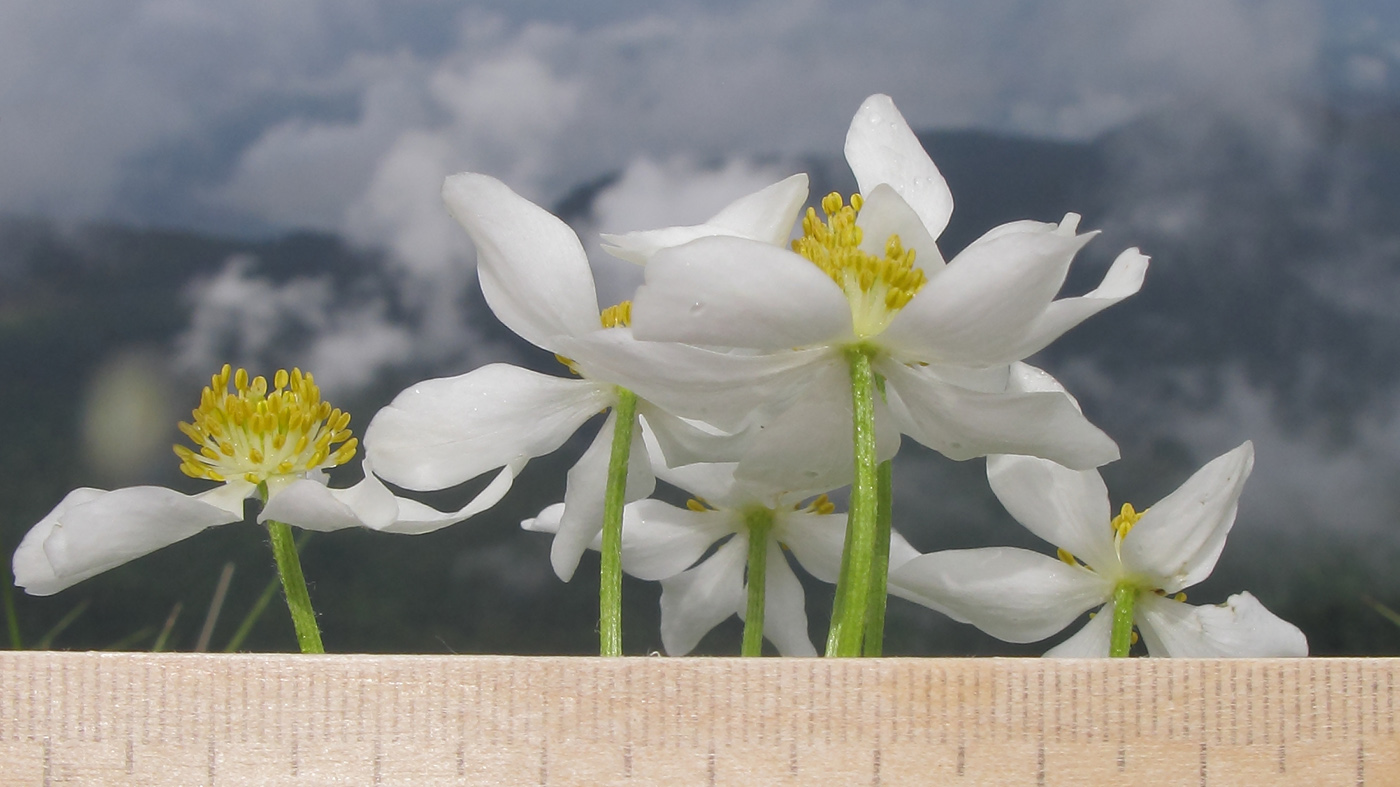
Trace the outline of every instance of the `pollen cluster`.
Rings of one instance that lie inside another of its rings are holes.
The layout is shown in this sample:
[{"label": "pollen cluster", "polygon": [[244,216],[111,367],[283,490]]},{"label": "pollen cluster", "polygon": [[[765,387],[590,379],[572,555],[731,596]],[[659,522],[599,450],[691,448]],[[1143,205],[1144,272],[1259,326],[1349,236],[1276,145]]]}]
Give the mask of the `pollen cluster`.
[{"label": "pollen cluster", "polygon": [[914,265],[915,251],[904,248],[898,234],[891,235],[884,244],[884,257],[878,257],[861,249],[863,231],[856,221],[863,202],[860,194],[853,194],[848,205],[839,193],[831,192],[821,202],[826,221],[821,220],[814,208],[808,208],[802,222],[803,236],[792,242],[793,250],[816,265],[840,286],[850,302],[857,337],[866,338],[882,332],[895,314],[907,304],[927,281],[924,271]]},{"label": "pollen cluster", "polygon": [[[242,367],[234,373],[227,363],[202,392],[199,406],[192,413],[193,423],[180,422],[179,429],[195,443],[197,451],[179,444],[173,448],[182,461],[180,471],[191,477],[223,482],[238,478],[257,484],[274,477],[341,465],[353,457],[358,443],[348,429],[350,415],[321,400],[320,392],[311,374],[304,374],[298,369],[276,371],[271,393],[262,375],[251,379]],[[227,390],[232,377],[234,392]]]},{"label": "pollen cluster", "polygon": [[1128,534],[1136,523],[1146,512],[1137,512],[1130,503],[1123,503],[1119,515],[1112,519],[1110,525],[1114,531],[1115,541],[1121,543],[1122,539]]}]

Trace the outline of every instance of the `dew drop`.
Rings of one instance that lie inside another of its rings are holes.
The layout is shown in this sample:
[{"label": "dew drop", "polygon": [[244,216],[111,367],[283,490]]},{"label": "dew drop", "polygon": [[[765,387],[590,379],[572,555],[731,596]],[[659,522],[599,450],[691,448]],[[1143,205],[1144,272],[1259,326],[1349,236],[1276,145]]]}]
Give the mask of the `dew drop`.
[{"label": "dew drop", "polygon": [[705,309],[705,306],[703,302],[696,301],[692,303],[688,310],[691,315],[698,315],[703,313]]}]

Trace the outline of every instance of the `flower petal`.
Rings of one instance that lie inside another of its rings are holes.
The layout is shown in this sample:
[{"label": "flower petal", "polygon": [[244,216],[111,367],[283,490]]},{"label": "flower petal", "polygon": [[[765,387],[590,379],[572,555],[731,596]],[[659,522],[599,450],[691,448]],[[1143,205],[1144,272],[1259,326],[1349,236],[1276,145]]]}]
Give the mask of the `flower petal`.
[{"label": "flower petal", "polygon": [[1107,658],[1110,654],[1110,644],[1113,616],[1113,605],[1110,603],[1100,608],[1095,616],[1075,634],[1043,654],[1048,658]]},{"label": "flower petal", "polygon": [[937,552],[920,556],[890,572],[890,593],[945,613],[959,622],[969,622],[986,633],[1006,641],[1020,643],[1041,640],[1065,628],[1087,609],[1104,602],[1111,592],[1110,585],[1092,572],[1028,550],[1001,547]]},{"label": "flower petal", "polygon": [[940,270],[945,263],[935,241],[913,209],[887,184],[881,183],[865,196],[858,218],[863,238],[860,249],[878,258],[883,258],[886,253],[886,244],[892,235],[898,235],[903,248],[915,250],[914,265],[930,274]]},{"label": "flower petal", "polygon": [[1014,455],[993,455],[987,457],[987,475],[991,488],[1008,512],[1030,531],[1050,543],[1066,550],[1100,572],[1116,571],[1118,564],[1110,524],[1112,517],[1107,488],[1096,470],[1075,471],[1044,459]]},{"label": "flower petal", "polygon": [[[764,593],[764,636],[775,645],[780,655],[787,657],[814,657],[818,655],[810,637],[805,609],[805,594],[801,585],[776,540],[770,535],[766,558]],[[745,584],[745,605],[739,613],[742,620],[745,616],[748,588]]]},{"label": "flower petal", "polygon": [[501,322],[531,343],[549,350],[549,338],[558,335],[580,335],[600,328],[599,311],[592,273],[587,257],[575,233],[564,222],[520,196],[494,177],[473,173],[462,173],[446,178],[442,194],[450,213],[463,225],[476,245],[478,272],[484,297]]},{"label": "flower petal", "polygon": [[13,566],[16,584],[32,595],[49,596],[79,582],[212,527],[242,520],[242,515],[160,486],[137,486],[108,492],[84,487],[71,492],[25,536],[14,555]]},{"label": "flower petal", "polygon": [[326,531],[357,527],[364,527],[382,532],[416,535],[434,531],[465,520],[494,506],[509,489],[524,460],[506,467],[462,509],[445,513],[414,500],[395,496],[373,473],[370,462],[365,460],[365,479],[347,489],[333,489],[313,480],[299,480],[272,496],[258,518],[259,523],[272,519],[309,530]]},{"label": "flower petal", "polygon": [[862,194],[869,194],[881,183],[890,185],[918,215],[930,236],[936,239],[946,226],[953,209],[953,200],[946,182],[888,95],[876,94],[866,99],[856,113],[849,128],[845,145],[845,154]]},{"label": "flower petal", "polygon": [[747,559],[748,539],[744,534],[738,534],[723,545],[705,561],[675,577],[662,581],[661,610],[661,633],[663,646],[668,655],[678,656],[688,654],[712,628],[745,606],[744,576]]},{"label": "flower petal", "polygon": [[745,238],[777,246],[785,244],[806,200],[808,191],[808,175],[799,173],[732,202],[704,224],[634,232],[619,235],[601,234],[603,251],[619,258],[644,265],[659,249],[680,245],[699,238],[720,235]]},{"label": "flower petal", "polygon": [[[565,582],[570,580],[582,555],[592,541],[602,531],[606,489],[613,438],[616,428],[617,416],[613,410],[588,449],[568,473],[565,497],[565,507],[551,550],[551,563],[557,575]],[[654,489],[655,481],[642,433],[634,424],[628,464],[628,474],[625,490],[625,501],[629,502],[648,497]]]},{"label": "flower petal", "polygon": [[1018,360],[1022,338],[1041,317],[1061,287],[1074,255],[1092,236],[1063,232],[1058,225],[1027,222],[1015,230],[994,230],[973,243],[929,279],[915,297],[895,316],[879,341],[903,360],[986,366]]},{"label": "flower petal", "polygon": [[634,336],[645,341],[672,341],[727,348],[745,348],[770,351],[806,347],[854,337],[849,302],[835,282],[812,263],[787,249],[733,237],[708,237],[658,252],[647,266],[645,283],[633,298],[631,317]]},{"label": "flower petal", "polygon": [[1194,606],[1152,594],[1144,594],[1139,598],[1136,614],[1139,629],[1151,656],[1195,658],[1243,657],[1252,658],[1303,657],[1309,655],[1306,636],[1296,627],[1273,614],[1247,591],[1231,596],[1224,605]]},{"label": "flower petal", "polygon": [[675,576],[692,567],[715,542],[736,531],[733,513],[726,511],[695,511],[670,505],[659,500],[645,499],[627,505],[624,511],[622,551],[623,567],[627,573],[645,580],[662,580]]},{"label": "flower petal", "polygon": [[791,550],[800,565],[817,579],[830,584],[835,584],[839,576],[847,522],[847,514],[817,514],[798,511],[784,512],[779,510],[775,516],[774,536],[784,546]]},{"label": "flower petal", "polygon": [[966,389],[941,381],[931,367],[918,369],[887,359],[879,360],[875,369],[886,377],[889,408],[903,433],[957,461],[986,455],[1011,453],[1042,457],[1076,469],[1094,468],[1118,458],[1117,445],[1101,430],[1086,420],[1069,395],[1055,392],[1024,392],[988,393]]},{"label": "flower petal", "polygon": [[639,398],[638,409],[644,428],[644,435],[651,435],[648,450],[654,462],[654,470],[664,465],[679,466],[701,463],[737,462],[748,442],[748,431],[732,434],[721,432],[702,422],[684,419],[666,412],[645,399]]},{"label": "flower petal", "polygon": [[1060,336],[1089,317],[1139,291],[1144,279],[1150,258],[1131,247],[1118,256],[1098,287],[1082,296],[1058,299],[1049,304],[1042,315],[1030,327],[1017,348],[1008,354],[1020,358],[1027,357],[1043,349]]},{"label": "flower petal", "polygon": [[1235,519],[1239,498],[1253,465],[1253,443],[1247,442],[1206,464],[1179,488],[1146,511],[1123,540],[1120,552],[1125,569],[1147,575],[1169,594],[1198,583],[1211,574]]},{"label": "flower petal", "polygon": [[840,363],[839,355],[827,347],[760,355],[719,352],[677,343],[638,341],[625,328],[597,332],[588,337],[560,339],[561,352],[574,359],[590,379],[606,380],[635,392],[638,396],[675,415],[700,420],[727,431],[738,430],[751,419],[756,409],[768,403],[785,403],[803,392],[813,374],[827,364]]},{"label": "flower petal", "polygon": [[610,405],[615,396],[614,388],[593,381],[553,377],[506,364],[491,364],[456,377],[425,380],[405,390],[375,415],[365,432],[365,450],[378,475],[396,485],[420,492],[456,486],[482,473],[554,451],[588,418]]}]

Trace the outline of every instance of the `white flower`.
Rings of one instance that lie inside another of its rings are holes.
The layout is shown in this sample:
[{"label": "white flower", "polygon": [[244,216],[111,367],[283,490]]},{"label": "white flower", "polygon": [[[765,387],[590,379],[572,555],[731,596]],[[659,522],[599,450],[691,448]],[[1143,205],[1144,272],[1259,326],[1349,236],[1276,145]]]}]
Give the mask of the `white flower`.
[{"label": "white flower", "polygon": [[324,470],[344,463],[354,455],[357,443],[348,430],[349,415],[322,401],[312,375],[279,370],[270,393],[265,377],[252,378],[240,368],[235,375],[227,364],[202,393],[200,406],[193,412],[193,423],[179,425],[200,450],[176,446],[183,473],[220,484],[195,496],[152,485],[107,491],[85,487],[73,491],[27,533],[13,556],[15,583],[34,595],[51,595],[91,577],[209,528],[244,520],[244,500],[265,493],[269,501],[259,516],[317,531],[362,526],[391,531],[415,528],[424,520],[458,520],[471,511],[443,513],[393,495],[371,475],[351,489],[327,489]]},{"label": "white flower", "polygon": [[[555,377],[504,364],[491,364],[456,377],[428,380],[410,387],[374,416],[365,434],[366,453],[377,475],[404,488],[422,491],[452,487],[495,468],[503,468],[496,480],[507,485],[530,458],[553,452],[587,420],[618,403],[618,387],[608,375],[595,373],[589,355],[566,347],[567,339],[605,333],[631,344],[626,302],[600,314],[591,270],[579,239],[566,224],[518,195],[493,177],[465,172],[447,178],[442,193],[450,211],[466,229],[476,245],[480,284],[489,307],[508,328],[537,346],[555,353],[578,377]],[[551,563],[560,578],[570,579],[584,550],[602,526],[604,491],[617,415],[611,412],[589,448],[569,473],[563,519],[551,552]],[[637,412],[654,432],[667,453],[690,461],[713,456],[711,436],[641,400]],[[626,490],[628,501],[647,497],[654,487],[651,464],[639,430],[634,431]],[[688,348],[652,343],[637,352],[637,374],[654,364],[684,364]]]},{"label": "white flower", "polygon": [[[772,525],[767,534],[763,632],[783,656],[817,656],[808,634],[804,591],[785,555],[786,550],[816,579],[834,584],[839,576],[847,515],[835,513],[823,494],[805,506],[800,503],[815,491],[780,492],[735,480],[733,462],[656,468],[658,476],[697,496],[683,509],[652,498],[631,503],[623,510],[622,555],[624,571],[641,579],[661,581],[661,631],[663,646],[669,655],[688,654],[711,629],[734,614],[744,619],[747,605],[746,573],[750,544],[750,513],[771,511]],[[521,525],[527,530],[552,533],[557,527],[561,507],[553,505]],[[916,557],[917,552],[897,533],[891,533],[891,567]]]},{"label": "white flower", "polygon": [[[964,459],[994,453],[1020,453],[1050,458],[1075,468],[1095,467],[1118,457],[1115,443],[1086,420],[1064,392],[1020,388],[1016,380],[1044,374],[1017,363],[1089,316],[1139,290],[1148,262],[1135,248],[1122,252],[1098,287],[1083,296],[1055,300],[1074,255],[1093,235],[1076,235],[1077,216],[1070,214],[1060,225],[1023,221],[994,228],[945,265],[935,241],[950,216],[953,202],[946,183],[888,97],[876,95],[864,102],[847,133],[846,156],[862,192],[848,205],[836,194],[824,199],[825,221],[809,210],[794,252],[773,243],[773,233],[711,232],[713,224],[613,239],[632,258],[646,259],[646,282],[633,300],[633,335],[642,340],[680,342],[722,350],[688,368],[661,367],[633,378],[635,348],[600,337],[569,345],[577,352],[587,352],[619,382],[678,413],[729,428],[759,404],[777,402],[786,410],[773,421],[764,439],[783,444],[792,433],[813,433],[834,457],[850,453],[849,427],[830,407],[849,396],[845,351],[856,346],[870,355],[874,371],[885,379],[888,411],[877,397],[877,419],[954,459]],[[683,396],[707,378],[726,381],[734,395],[697,401]],[[754,197],[764,216],[781,213],[783,199]],[[744,460],[739,474],[762,473],[763,462]],[[672,247],[662,242],[696,238]]]},{"label": "white flower", "polygon": [[1107,491],[1097,471],[1073,471],[1044,460],[1021,456],[988,457],[988,477],[994,491],[1010,513],[1034,533],[1060,548],[1060,559],[1022,549],[996,548],[945,551],[919,556],[890,574],[891,592],[937,609],[1005,641],[1034,642],[1059,632],[1092,607],[1101,607],[1087,625],[1045,655],[1065,657],[1107,657],[1116,589],[1125,586],[1135,591],[1134,621],[1151,655],[1179,657],[1266,657],[1307,655],[1306,637],[1294,626],[1273,615],[1249,593],[1235,594],[1222,606],[1192,606],[1173,596],[1205,579],[1213,569],[1236,517],[1238,499],[1253,463],[1253,445],[1248,442],[1205,465],[1177,490],[1140,515],[1127,505],[1112,518]]}]

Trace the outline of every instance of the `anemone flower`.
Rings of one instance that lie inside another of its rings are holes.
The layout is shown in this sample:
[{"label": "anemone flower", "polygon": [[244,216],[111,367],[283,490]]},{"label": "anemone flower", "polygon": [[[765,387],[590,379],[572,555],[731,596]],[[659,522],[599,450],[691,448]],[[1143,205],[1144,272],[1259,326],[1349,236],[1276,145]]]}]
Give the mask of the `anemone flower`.
[{"label": "anemone flower", "polygon": [[1187,605],[1183,591],[1211,574],[1235,519],[1239,497],[1253,464],[1253,445],[1248,442],[1206,464],[1173,493],[1140,514],[1127,503],[1112,517],[1107,491],[1097,471],[1074,471],[1041,459],[1021,456],[997,456],[988,458],[988,476],[994,492],[1010,513],[1035,534],[1057,546],[1059,559],[1024,549],[990,548],[936,552],[916,558],[890,573],[891,592],[937,609],[1000,639],[1016,643],[1039,641],[1064,629],[1090,609],[1099,608],[1087,625],[1045,655],[1063,657],[1126,656],[1135,624],[1150,655],[1180,657],[1271,657],[1307,655],[1307,639],[1296,627],[1272,614],[1250,593],[1239,593],[1217,606]]}]

